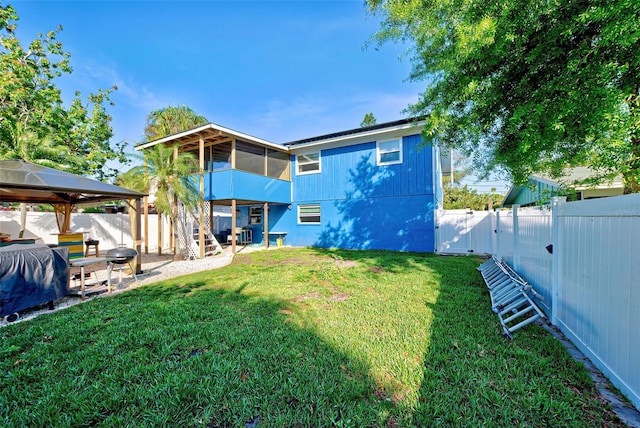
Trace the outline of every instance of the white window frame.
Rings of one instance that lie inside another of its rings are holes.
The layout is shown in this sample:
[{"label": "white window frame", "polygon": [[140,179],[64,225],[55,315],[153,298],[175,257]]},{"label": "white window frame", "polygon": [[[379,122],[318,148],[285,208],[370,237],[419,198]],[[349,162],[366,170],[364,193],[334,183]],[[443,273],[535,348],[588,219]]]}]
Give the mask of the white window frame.
[{"label": "white window frame", "polygon": [[[376,158],[378,166],[384,166],[388,165],[401,164],[403,161],[403,155],[402,150],[403,146],[402,137],[386,140],[376,142]],[[387,162],[381,160],[383,154],[390,153],[394,153],[399,152],[399,159],[392,161],[385,161]],[[398,148],[393,150],[381,149],[381,145],[383,145],[386,143],[390,143],[393,142],[397,142]]]},{"label": "white window frame", "polygon": [[[297,216],[298,224],[305,225],[317,225],[321,224],[321,205],[319,204],[301,204],[303,205],[298,205],[297,210]],[[305,222],[301,221],[301,208],[308,208],[311,207],[317,207],[318,209],[318,217],[320,217],[320,221],[316,222]]]},{"label": "white window frame", "polygon": [[[321,151],[312,152],[300,154],[296,155],[296,175],[300,175],[315,174],[321,173]],[[305,171],[300,171],[300,165],[307,165],[312,164],[317,162],[318,167],[317,170]],[[316,154],[318,158],[317,161],[311,161],[301,162],[302,157]]]},{"label": "white window frame", "polygon": [[[263,208],[261,207],[250,207],[249,210],[249,224],[251,225],[262,224],[262,216]],[[253,218],[259,216],[260,221],[256,222],[252,222]]]}]

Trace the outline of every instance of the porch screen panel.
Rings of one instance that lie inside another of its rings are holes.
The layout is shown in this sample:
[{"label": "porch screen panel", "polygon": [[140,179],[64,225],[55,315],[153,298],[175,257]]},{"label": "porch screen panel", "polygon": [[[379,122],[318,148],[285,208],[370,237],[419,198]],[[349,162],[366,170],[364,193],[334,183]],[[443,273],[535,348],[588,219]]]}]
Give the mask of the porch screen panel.
[{"label": "porch screen panel", "polygon": [[213,171],[213,164],[212,159],[211,146],[208,146],[204,148],[204,170],[205,172],[209,171]]},{"label": "porch screen panel", "polygon": [[289,155],[285,153],[272,149],[267,149],[267,175],[270,177],[276,178],[284,180],[290,180],[290,162]]},{"label": "porch screen panel", "polygon": [[213,170],[214,171],[226,170],[231,169],[231,155],[232,147],[231,142],[226,142],[218,144],[212,146]]},{"label": "porch screen panel", "polygon": [[236,144],[236,164],[235,162],[236,169],[256,174],[265,175],[265,147],[255,145],[242,141],[237,141]]}]

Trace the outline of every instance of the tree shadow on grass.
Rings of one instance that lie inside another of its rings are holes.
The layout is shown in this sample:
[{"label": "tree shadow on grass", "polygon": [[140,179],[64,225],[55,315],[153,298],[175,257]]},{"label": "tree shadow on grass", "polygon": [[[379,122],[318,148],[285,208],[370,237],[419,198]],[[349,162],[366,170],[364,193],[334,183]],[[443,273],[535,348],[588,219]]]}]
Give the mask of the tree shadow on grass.
[{"label": "tree shadow on grass", "polygon": [[[0,371],[3,377],[0,392],[0,416],[3,426],[173,426],[202,427],[291,426],[480,426],[614,425],[595,403],[587,375],[547,333],[533,325],[519,331],[514,342],[503,340],[474,258],[444,258],[426,254],[312,249],[286,250],[243,256],[256,262],[189,276],[139,288],[108,299],[98,299],[0,330]],[[302,265],[306,267],[283,281],[285,289],[264,291],[262,285]],[[340,339],[349,340],[355,323],[371,325],[357,345],[341,346]],[[414,370],[421,372],[416,385],[405,385],[393,378],[399,371]],[[347,300],[333,301],[325,297],[334,290],[347,295]],[[363,305],[354,317],[349,310],[336,311],[344,305]],[[423,337],[414,350],[403,348],[406,342],[416,343],[413,336]],[[384,352],[396,355],[381,366],[374,358],[385,358]],[[328,330],[342,329],[333,339],[325,336]],[[385,346],[369,349],[368,342],[381,341]],[[415,283],[400,280],[410,272]],[[274,269],[287,262],[292,268]],[[309,298],[295,302],[302,293]],[[286,283],[302,284],[298,289]]]},{"label": "tree shadow on grass", "polygon": [[[492,312],[489,294],[480,274],[474,269],[482,262],[474,257],[442,257],[431,254],[314,249],[317,254],[333,258],[341,264],[351,261],[364,265],[371,274],[399,274],[411,269],[429,270],[437,281],[437,297],[425,300],[425,310],[431,313],[428,342],[423,358],[422,380],[419,388],[417,403],[406,410],[402,426],[482,426],[487,424],[497,426],[625,426],[600,399],[584,367],[573,360],[562,344],[540,326],[532,325],[517,331],[514,341],[504,339],[497,316]],[[400,287],[411,287],[411,283]]]},{"label": "tree shadow on grass", "polygon": [[242,427],[257,422],[262,426],[350,426],[383,425],[391,404],[373,395],[365,367],[325,343],[312,331],[299,327],[292,322],[283,302],[263,297],[253,298],[243,293],[242,286],[229,290],[212,286],[213,281],[169,282],[143,287],[109,299],[97,299],[56,314],[6,328],[0,332],[1,371],[4,379],[0,400],[2,426],[169,426]]}]

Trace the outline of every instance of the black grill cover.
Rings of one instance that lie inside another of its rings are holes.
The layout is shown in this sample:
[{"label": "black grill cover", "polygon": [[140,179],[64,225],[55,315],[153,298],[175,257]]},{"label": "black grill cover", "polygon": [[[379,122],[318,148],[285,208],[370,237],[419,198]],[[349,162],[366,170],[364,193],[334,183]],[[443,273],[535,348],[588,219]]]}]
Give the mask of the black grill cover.
[{"label": "black grill cover", "polygon": [[47,245],[37,244],[29,245],[12,245],[0,248],[0,316],[4,316],[48,302],[69,295],[69,275],[68,248],[63,247],[51,249]]}]

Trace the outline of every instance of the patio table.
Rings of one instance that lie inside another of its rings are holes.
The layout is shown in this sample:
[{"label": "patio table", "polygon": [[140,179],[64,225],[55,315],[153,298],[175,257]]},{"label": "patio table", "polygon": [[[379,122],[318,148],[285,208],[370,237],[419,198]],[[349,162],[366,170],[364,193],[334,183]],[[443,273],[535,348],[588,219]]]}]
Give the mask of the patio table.
[{"label": "patio table", "polygon": [[91,265],[102,263],[107,263],[107,287],[109,294],[111,291],[111,280],[112,262],[110,258],[104,257],[90,257],[88,258],[78,258],[70,260],[70,267],[79,267],[81,271],[80,278],[81,283],[80,290],[80,294],[83,299],[85,296],[85,267]]}]

